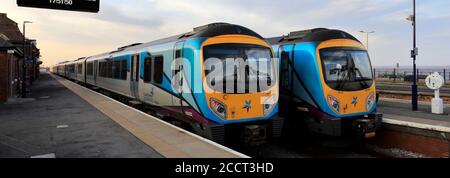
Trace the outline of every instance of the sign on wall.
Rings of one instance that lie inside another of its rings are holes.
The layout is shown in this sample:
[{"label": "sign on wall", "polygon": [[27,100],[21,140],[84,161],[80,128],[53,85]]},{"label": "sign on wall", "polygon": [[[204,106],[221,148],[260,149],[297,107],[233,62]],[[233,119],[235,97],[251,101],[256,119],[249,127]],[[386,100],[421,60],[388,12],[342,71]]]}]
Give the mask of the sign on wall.
[{"label": "sign on wall", "polygon": [[100,0],[17,0],[17,2],[18,6],[25,7],[43,8],[50,9],[65,10],[74,11],[91,12],[95,13],[99,12]]}]

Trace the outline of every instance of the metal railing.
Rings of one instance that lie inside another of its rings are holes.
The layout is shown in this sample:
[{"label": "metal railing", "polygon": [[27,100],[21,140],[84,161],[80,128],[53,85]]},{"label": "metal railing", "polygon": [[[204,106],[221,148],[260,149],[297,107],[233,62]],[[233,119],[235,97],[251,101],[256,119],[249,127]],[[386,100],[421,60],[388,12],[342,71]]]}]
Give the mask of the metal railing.
[{"label": "metal railing", "polygon": [[[375,79],[378,80],[384,80],[399,81],[412,82],[413,78],[413,70],[403,69],[398,69],[394,68],[392,69],[388,69],[374,68],[373,70]],[[417,78],[419,81],[424,79],[429,75],[435,72],[437,72],[442,76],[444,77],[445,81],[450,81],[450,70],[449,68],[437,69],[422,69],[418,68],[417,71]]]}]

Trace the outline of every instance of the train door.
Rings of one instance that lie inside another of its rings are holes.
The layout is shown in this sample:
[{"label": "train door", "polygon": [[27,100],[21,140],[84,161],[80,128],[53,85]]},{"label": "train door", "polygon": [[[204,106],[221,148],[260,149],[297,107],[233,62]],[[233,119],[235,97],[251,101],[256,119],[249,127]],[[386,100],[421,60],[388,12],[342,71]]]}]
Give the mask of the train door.
[{"label": "train door", "polygon": [[[184,41],[182,42],[177,42],[174,47],[174,65],[177,66],[179,66],[172,71],[172,78],[174,78],[182,69],[182,60],[175,60],[177,59],[181,59],[183,56],[183,49]],[[181,98],[182,98],[183,93],[179,93],[178,96],[172,96],[172,104],[175,106],[180,106],[181,108],[181,112],[184,113],[182,112],[183,108],[183,102]],[[181,77],[181,79],[177,81],[181,81],[179,84],[181,88],[183,85],[183,80]]]},{"label": "train door", "polygon": [[88,83],[87,82],[87,60],[84,60],[83,67],[84,71],[83,69],[83,73],[82,77],[84,80],[84,84]]},{"label": "train door", "polygon": [[131,95],[135,97],[135,98],[139,98],[139,89],[138,91],[139,85],[139,73],[140,69],[139,64],[140,56],[139,54],[135,54],[131,56],[131,71],[130,82]]},{"label": "train door", "polygon": [[143,98],[153,104],[158,106],[165,106],[172,105],[172,96],[160,88],[163,88],[162,84],[164,79],[164,55],[156,55],[154,56],[150,56],[145,58],[142,64],[144,69],[144,83],[148,83],[151,85],[146,85],[145,88],[140,88],[140,90],[143,94]]},{"label": "train door", "polygon": [[94,84],[97,85],[97,81],[98,69],[98,61],[96,61],[98,60],[94,61],[94,68],[93,66],[94,70],[93,68],[94,72],[93,74],[94,76]]},{"label": "train door", "polygon": [[278,51],[278,55],[280,58],[279,76],[281,77],[279,78],[280,84],[280,107],[288,108],[288,106],[292,106],[293,98],[293,81],[294,77],[293,76],[294,72],[293,65],[293,58],[292,60],[294,45],[283,45],[279,46]]},{"label": "train door", "polygon": [[281,89],[286,90],[290,93],[291,90],[292,92],[293,86],[293,77],[294,69],[292,68],[294,64],[293,58],[293,53],[294,45],[287,45],[283,46],[280,46],[278,50],[280,57],[281,62],[280,63],[280,77]]}]

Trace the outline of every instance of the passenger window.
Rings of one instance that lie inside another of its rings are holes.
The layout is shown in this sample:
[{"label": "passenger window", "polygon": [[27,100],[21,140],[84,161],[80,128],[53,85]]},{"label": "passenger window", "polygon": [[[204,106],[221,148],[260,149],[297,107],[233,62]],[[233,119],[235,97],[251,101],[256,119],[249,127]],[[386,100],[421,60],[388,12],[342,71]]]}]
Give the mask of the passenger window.
[{"label": "passenger window", "polygon": [[110,61],[107,62],[107,68],[106,66],[107,72],[107,76],[108,78],[112,78],[112,62]]},{"label": "passenger window", "polygon": [[163,56],[158,56],[156,58],[155,56],[154,63],[153,67],[154,73],[153,79],[154,83],[161,84],[163,80],[163,76],[164,72],[163,67],[164,69],[163,60]]},{"label": "passenger window", "polygon": [[163,56],[150,57],[150,56],[145,58],[144,67],[144,82],[146,83],[150,83],[150,82],[158,84],[161,84],[163,80],[163,76],[164,72],[163,67],[164,69],[163,60]]},{"label": "passenger window", "polygon": [[121,63],[121,78],[122,80],[126,80],[127,79],[128,65],[128,61],[126,60],[122,60]]},{"label": "passenger window", "polygon": [[105,77],[106,79],[107,75],[107,62],[103,62],[103,77]]},{"label": "passenger window", "polygon": [[175,55],[175,59],[182,57],[181,56],[181,51],[179,48],[177,51],[176,49]]},{"label": "passenger window", "polygon": [[146,57],[144,61],[144,83],[149,83],[151,80],[151,72],[152,74],[151,65],[151,57],[149,56],[150,57]]},{"label": "passenger window", "polygon": [[106,62],[101,62],[102,66],[102,70],[101,68],[102,72],[101,70],[102,74],[103,75],[101,76],[106,78],[107,77],[106,70],[106,66],[107,68]]},{"label": "passenger window", "polygon": [[100,76],[102,77],[106,77],[105,62],[100,62],[99,64]]},{"label": "passenger window", "polygon": [[77,68],[78,72],[77,70],[78,74],[82,74],[82,64],[78,64]]},{"label": "passenger window", "polygon": [[102,62],[103,64],[103,70],[102,68],[103,72],[102,70],[103,74],[103,77],[107,78],[108,74],[107,73],[107,62]]},{"label": "passenger window", "polygon": [[86,71],[86,75],[92,76],[93,74],[93,63],[91,62],[89,63],[87,63]]},{"label": "passenger window", "polygon": [[121,75],[120,73],[121,71],[120,65],[120,61],[113,61],[113,78],[116,79],[120,79]]},{"label": "passenger window", "polygon": [[98,75],[101,77],[103,77],[103,62],[101,62],[98,64],[99,66],[98,65],[99,69],[98,68],[99,72]]}]

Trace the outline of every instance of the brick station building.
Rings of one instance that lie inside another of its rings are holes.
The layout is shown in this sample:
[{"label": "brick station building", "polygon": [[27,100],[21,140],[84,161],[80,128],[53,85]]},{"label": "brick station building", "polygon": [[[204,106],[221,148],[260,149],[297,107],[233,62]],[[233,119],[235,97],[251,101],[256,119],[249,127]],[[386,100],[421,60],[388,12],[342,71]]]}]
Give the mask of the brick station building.
[{"label": "brick station building", "polygon": [[[0,13],[0,103],[6,102],[9,98],[21,96],[21,82],[25,80],[28,92],[32,83],[39,75],[39,65],[43,62],[39,61],[40,54],[39,50],[36,46],[36,40],[26,39],[25,50],[23,48],[23,35],[20,31],[17,23],[7,17],[5,13]],[[26,61],[26,79],[23,79],[22,70],[24,60]],[[24,58],[24,50],[27,58],[26,60]]]}]

